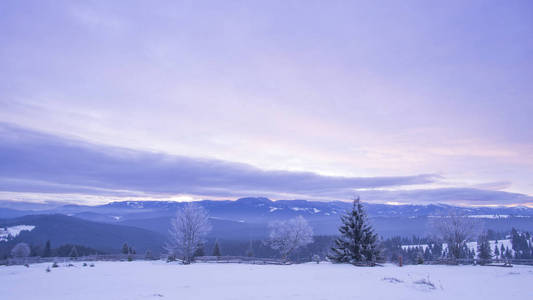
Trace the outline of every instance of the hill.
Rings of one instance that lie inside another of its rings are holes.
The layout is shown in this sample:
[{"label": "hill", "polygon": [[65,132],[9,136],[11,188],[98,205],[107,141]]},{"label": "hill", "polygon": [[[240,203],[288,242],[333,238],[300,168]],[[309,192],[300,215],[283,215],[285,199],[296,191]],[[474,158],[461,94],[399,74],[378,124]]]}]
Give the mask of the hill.
[{"label": "hill", "polygon": [[33,226],[32,230],[24,230],[19,232],[15,237],[11,238],[7,241],[0,242],[0,254],[10,250],[13,245],[19,242],[25,242],[31,245],[38,246],[44,245],[49,239],[54,248],[63,244],[73,244],[86,246],[109,253],[119,252],[124,242],[134,247],[138,253],[142,253],[148,249],[155,253],[159,252],[164,242],[164,236],[160,234],[145,229],[134,227],[115,224],[99,223],[59,214],[51,214],[47,215],[30,215],[17,218],[0,220],[0,228],[7,228],[22,225]]}]

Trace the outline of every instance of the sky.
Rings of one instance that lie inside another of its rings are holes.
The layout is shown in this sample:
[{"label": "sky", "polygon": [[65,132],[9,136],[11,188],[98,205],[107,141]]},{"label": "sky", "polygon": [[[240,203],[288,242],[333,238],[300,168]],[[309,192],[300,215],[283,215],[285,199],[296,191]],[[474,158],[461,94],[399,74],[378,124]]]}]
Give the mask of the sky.
[{"label": "sky", "polygon": [[80,1],[5,1],[0,3],[0,199],[20,201],[64,201],[73,203],[96,204],[122,200],[167,200],[234,199],[247,196],[265,196],[273,199],[350,200],[355,193],[367,202],[405,204],[448,203],[458,205],[533,205],[533,3],[529,1]]}]

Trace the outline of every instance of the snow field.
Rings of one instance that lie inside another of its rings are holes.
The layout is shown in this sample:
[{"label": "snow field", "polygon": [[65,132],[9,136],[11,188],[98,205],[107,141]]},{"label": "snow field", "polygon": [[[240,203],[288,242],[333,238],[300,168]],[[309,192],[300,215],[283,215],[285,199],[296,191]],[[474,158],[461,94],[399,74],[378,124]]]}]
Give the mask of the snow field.
[{"label": "snow field", "polygon": [[399,267],[392,265],[381,267],[356,267],[349,265],[318,264],[312,263],[288,266],[233,264],[204,264],[200,263],[189,265],[169,264],[159,261],[135,261],[131,262],[95,262],[95,267],[82,267],[82,262],[76,262],[74,267],[66,267],[64,262],[48,273],[44,270],[51,264],[36,264],[29,267],[15,266],[0,267],[0,300],[38,299],[42,300],[55,299],[220,299],[333,299],[337,300],[348,299],[470,299],[498,300],[505,299],[533,299],[533,266],[516,266],[512,268],[472,266],[419,265]]}]

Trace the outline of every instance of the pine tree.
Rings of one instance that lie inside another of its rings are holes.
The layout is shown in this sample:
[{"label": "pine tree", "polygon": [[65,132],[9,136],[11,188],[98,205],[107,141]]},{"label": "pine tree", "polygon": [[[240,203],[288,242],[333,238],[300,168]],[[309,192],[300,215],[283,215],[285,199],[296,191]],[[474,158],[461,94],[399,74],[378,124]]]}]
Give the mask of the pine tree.
[{"label": "pine tree", "polygon": [[507,246],[505,252],[505,257],[508,259],[512,259],[513,257],[513,256],[509,248]]},{"label": "pine tree", "polygon": [[376,260],[380,258],[380,254],[377,243],[377,234],[374,233],[373,229],[369,224],[362,205],[358,197],[354,199],[352,210],[341,217],[342,224],[339,229],[341,236],[335,240],[335,246],[331,248],[332,252],[328,257],[334,262],[341,263],[350,263],[354,264],[367,263],[374,265]]},{"label": "pine tree", "polygon": [[51,245],[50,240],[47,240],[46,245],[45,243],[45,248],[43,252],[43,257],[50,257],[51,255]]},{"label": "pine tree", "polygon": [[253,257],[254,255],[253,245],[252,240],[250,240],[249,245],[250,246],[246,249],[245,254],[245,256],[249,257]]},{"label": "pine tree", "polygon": [[497,243],[494,247],[494,255],[496,259],[499,258],[500,254],[499,247],[498,249]]},{"label": "pine tree", "polygon": [[483,233],[484,234],[481,234],[478,240],[477,246],[478,250],[478,255],[480,264],[483,265],[489,263],[492,258],[492,254],[491,252],[490,245],[487,234]]},{"label": "pine tree", "polygon": [[129,250],[130,249],[127,243],[125,242],[122,247],[122,253],[124,254],[128,254],[130,253]]},{"label": "pine tree", "polygon": [[148,260],[152,260],[153,258],[153,257],[152,253],[150,249],[148,249],[145,254],[145,259]]},{"label": "pine tree", "polygon": [[74,245],[71,250],[69,254],[69,257],[76,258],[79,256],[78,253],[76,246]]},{"label": "pine tree", "polygon": [[204,246],[203,243],[202,244],[198,244],[198,245],[193,255],[194,257],[205,256]]},{"label": "pine tree", "polygon": [[213,252],[213,256],[221,256],[221,253],[218,241],[216,241],[214,247]]}]

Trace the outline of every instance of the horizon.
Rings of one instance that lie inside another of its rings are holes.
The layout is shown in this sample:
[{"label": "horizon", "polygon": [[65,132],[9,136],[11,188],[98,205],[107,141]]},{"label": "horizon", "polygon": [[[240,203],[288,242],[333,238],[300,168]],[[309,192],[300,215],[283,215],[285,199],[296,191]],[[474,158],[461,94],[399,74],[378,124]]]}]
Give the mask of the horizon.
[{"label": "horizon", "polygon": [[118,201],[174,201],[225,200],[259,196],[278,200],[347,201],[356,193],[363,202],[413,205],[442,204],[457,206],[523,206],[533,208],[533,88],[528,79],[533,78],[533,4],[529,0],[503,4],[474,1],[388,3],[382,7],[370,1],[324,3],[312,1],[302,5],[280,2],[254,3],[188,3],[165,1],[159,3],[94,1],[85,3],[34,1],[21,3],[7,1],[0,3],[0,141],[0,200],[27,202],[53,201],[85,205],[96,205]]},{"label": "horizon", "polygon": [[[326,203],[331,202],[341,202],[348,203],[354,200],[317,200],[295,199],[272,199],[265,197],[240,197],[232,199],[228,198],[220,199],[213,199],[203,198],[191,200],[187,199],[181,200],[158,200],[154,199],[150,200],[144,200],[140,199],[132,200],[125,200],[121,199],[117,200],[113,200],[103,203],[77,203],[54,201],[28,201],[0,200],[0,207],[6,208],[17,209],[17,205],[40,205],[45,206],[48,208],[72,205],[87,206],[103,206],[115,203],[129,203],[148,202],[171,203],[193,203],[207,201],[220,201],[233,202],[245,199],[265,199],[271,202],[286,201],[300,201]],[[366,202],[362,200],[363,206],[367,204],[374,205],[399,206],[445,206],[461,208],[492,208],[496,209],[501,208],[533,208],[533,207],[526,205],[502,205],[490,204],[482,205],[462,204],[430,203],[414,204],[416,203],[384,202]]]}]

